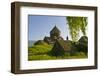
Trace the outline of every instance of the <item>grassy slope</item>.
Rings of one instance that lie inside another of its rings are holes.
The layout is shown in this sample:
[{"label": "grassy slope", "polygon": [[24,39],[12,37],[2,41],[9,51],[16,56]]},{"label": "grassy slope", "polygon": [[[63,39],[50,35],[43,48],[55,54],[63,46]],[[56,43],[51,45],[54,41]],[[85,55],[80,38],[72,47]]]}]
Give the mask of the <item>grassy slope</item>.
[{"label": "grassy slope", "polygon": [[87,58],[87,56],[82,52],[71,54],[65,54],[64,56],[54,57],[56,56],[51,56],[50,54],[51,48],[52,50],[53,45],[34,45],[33,47],[29,47],[28,50],[28,60],[47,60],[60,59],[69,59],[82,58]]},{"label": "grassy slope", "polygon": [[32,47],[28,48],[28,55],[29,55],[28,59],[31,60],[38,60],[51,59],[51,55],[50,57],[48,54],[51,50],[53,46],[51,45],[35,45]]}]

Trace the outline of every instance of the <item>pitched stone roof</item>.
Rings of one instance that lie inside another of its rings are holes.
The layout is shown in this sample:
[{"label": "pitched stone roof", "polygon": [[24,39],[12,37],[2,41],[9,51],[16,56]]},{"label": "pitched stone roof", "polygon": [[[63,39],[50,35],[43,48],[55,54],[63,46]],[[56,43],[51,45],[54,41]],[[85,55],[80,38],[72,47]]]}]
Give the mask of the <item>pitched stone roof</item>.
[{"label": "pitched stone roof", "polygon": [[44,39],[51,40],[51,38],[46,36],[45,35]]},{"label": "pitched stone roof", "polygon": [[66,41],[62,40],[57,40],[57,42],[60,46],[61,47],[62,47],[64,51],[71,51],[72,47],[72,42],[69,40]]},{"label": "pitched stone roof", "polygon": [[50,34],[56,33],[60,33],[60,30],[55,26],[50,32]]},{"label": "pitched stone roof", "polygon": [[54,43],[51,39],[50,37],[46,37],[45,35],[44,40],[45,42],[53,44]]}]

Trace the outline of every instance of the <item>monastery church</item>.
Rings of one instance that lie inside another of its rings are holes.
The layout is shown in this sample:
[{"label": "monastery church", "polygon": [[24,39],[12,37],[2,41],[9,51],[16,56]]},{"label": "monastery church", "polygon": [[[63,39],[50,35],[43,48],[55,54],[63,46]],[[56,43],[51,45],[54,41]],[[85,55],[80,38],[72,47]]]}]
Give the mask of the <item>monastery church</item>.
[{"label": "monastery church", "polygon": [[52,49],[54,55],[60,55],[64,53],[65,52],[72,52],[73,50],[72,51],[73,46],[72,45],[72,41],[68,40],[68,36],[67,36],[65,41],[63,38],[62,36],[61,38],[61,32],[57,27],[56,25],[50,32],[50,37],[45,36],[44,39],[45,42],[49,44],[54,44],[53,48]]},{"label": "monastery church", "polygon": [[43,40],[39,40],[34,44],[38,44],[39,42],[42,43],[47,43],[49,45],[53,45],[53,47],[51,51],[52,55],[57,56],[62,56],[66,53],[74,53],[78,51],[77,49],[81,50],[85,50],[86,53],[88,49],[88,37],[86,36],[82,36],[77,42],[79,44],[76,44],[76,42],[70,40],[69,39],[67,35],[66,40],[63,39],[63,37],[61,37],[61,31],[56,27],[58,26],[54,26],[54,27],[50,32],[50,37],[45,36]]}]

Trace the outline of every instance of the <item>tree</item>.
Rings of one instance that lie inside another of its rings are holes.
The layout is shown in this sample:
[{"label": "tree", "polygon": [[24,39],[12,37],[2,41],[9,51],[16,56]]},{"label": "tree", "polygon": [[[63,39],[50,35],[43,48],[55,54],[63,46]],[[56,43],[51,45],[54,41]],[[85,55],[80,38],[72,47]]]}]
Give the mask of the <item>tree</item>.
[{"label": "tree", "polygon": [[66,19],[68,22],[70,32],[72,40],[74,41],[78,40],[78,39],[80,32],[82,32],[84,36],[85,34],[86,36],[86,32],[87,22],[87,17],[75,17],[71,16],[73,17],[69,16],[67,17],[66,18]]}]

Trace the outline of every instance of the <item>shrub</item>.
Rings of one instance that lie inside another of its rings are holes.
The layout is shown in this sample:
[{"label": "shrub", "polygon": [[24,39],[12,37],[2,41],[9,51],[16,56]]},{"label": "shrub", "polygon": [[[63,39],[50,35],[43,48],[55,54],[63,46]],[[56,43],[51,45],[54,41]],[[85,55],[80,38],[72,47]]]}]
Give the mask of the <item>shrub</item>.
[{"label": "shrub", "polygon": [[89,52],[88,51],[88,38],[85,36],[83,36],[79,39],[77,47],[79,49],[77,50],[85,53]]}]

